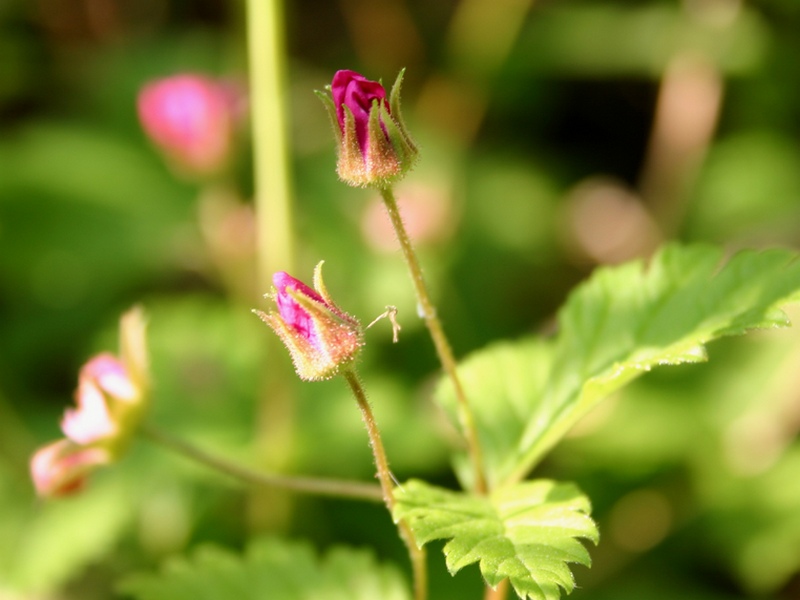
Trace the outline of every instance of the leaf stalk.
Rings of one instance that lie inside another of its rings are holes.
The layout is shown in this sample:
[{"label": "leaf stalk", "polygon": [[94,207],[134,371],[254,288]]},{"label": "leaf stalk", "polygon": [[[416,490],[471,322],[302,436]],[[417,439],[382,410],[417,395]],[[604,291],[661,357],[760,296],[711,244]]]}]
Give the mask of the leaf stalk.
[{"label": "leaf stalk", "polygon": [[250,485],[281,488],[297,492],[327,496],[363,500],[373,502],[380,502],[383,496],[381,489],[374,484],[334,479],[290,476],[278,475],[255,470],[209,452],[152,425],[144,425],[139,428],[140,434],[151,441],[159,444],[189,459]]}]

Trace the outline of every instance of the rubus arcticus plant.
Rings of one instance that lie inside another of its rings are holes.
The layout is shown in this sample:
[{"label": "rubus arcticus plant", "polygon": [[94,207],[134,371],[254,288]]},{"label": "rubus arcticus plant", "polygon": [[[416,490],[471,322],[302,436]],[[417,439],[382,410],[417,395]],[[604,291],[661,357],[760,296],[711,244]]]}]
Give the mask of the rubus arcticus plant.
[{"label": "rubus arcticus plant", "polygon": [[[591,548],[601,540],[589,499],[574,483],[528,477],[573,425],[610,394],[655,367],[705,361],[707,342],[759,328],[788,326],[788,319],[778,307],[800,298],[800,260],[791,250],[742,251],[725,260],[722,249],[707,245],[668,244],[648,259],[598,269],[573,291],[557,315],[557,334],[549,337],[534,335],[494,343],[459,361],[455,358],[397,204],[393,187],[414,166],[419,154],[402,118],[400,96],[402,71],[389,94],[382,85],[350,70],[337,71],[328,90],[318,93],[329,114],[338,150],[338,175],[346,184],[378,190],[395,231],[419,307],[443,373],[432,395],[464,440],[452,453],[460,489],[445,488],[419,479],[399,482],[391,472],[379,427],[364,389],[370,384],[357,375],[358,357],[369,351],[359,319],[342,310],[324,284],[319,263],[311,287],[282,270],[273,275],[273,312],[254,311],[286,345],[300,379],[312,381],[341,377],[352,394],[365,425],[380,486],[365,482],[283,475],[253,469],[207,452],[144,421],[150,398],[150,382],[142,310],[136,309],[122,318],[120,356],[104,353],[88,361],[79,374],[76,410],[68,410],[61,425],[66,438],[40,449],[31,460],[32,479],[40,496],[53,497],[79,493],[91,471],[119,460],[137,432],[179,453],[254,486],[269,486],[372,502],[383,500],[409,553],[411,586],[399,571],[358,550],[336,549],[320,561],[303,544],[267,537],[254,540],[242,555],[226,550],[204,550],[178,560],[171,569],[126,578],[121,589],[139,600],[192,597],[199,584],[208,598],[332,598],[425,600],[428,596],[426,544],[442,539],[445,562],[451,574],[476,562],[485,582],[485,598],[504,598],[511,590],[522,599],[553,600],[575,589],[572,565],[590,565]],[[217,171],[232,162],[232,122],[228,101],[212,80],[185,75],[150,85],[141,93],[140,112],[144,128],[169,161],[195,171]],[[191,107],[174,113],[173,101]],[[396,330],[395,309],[386,312]],[[210,135],[213,142],[194,145]]]}]

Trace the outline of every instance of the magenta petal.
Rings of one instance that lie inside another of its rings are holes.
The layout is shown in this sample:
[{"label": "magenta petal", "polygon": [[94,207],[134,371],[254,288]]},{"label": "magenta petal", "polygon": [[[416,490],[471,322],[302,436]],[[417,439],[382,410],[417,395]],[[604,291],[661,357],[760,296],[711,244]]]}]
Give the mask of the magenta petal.
[{"label": "magenta petal", "polygon": [[294,329],[313,344],[317,338],[314,328],[313,320],[306,310],[289,294],[287,290],[292,290],[296,293],[322,304],[326,304],[324,300],[319,294],[302,282],[285,272],[276,272],[273,277],[273,283],[277,291],[276,302],[280,316],[285,323]]},{"label": "magenta petal", "polygon": [[344,112],[343,105],[348,107],[354,117],[357,138],[362,154],[366,152],[368,141],[368,129],[369,117],[374,99],[381,101],[388,110],[389,106],[386,100],[386,91],[380,83],[369,80],[356,72],[348,70],[339,70],[334,76],[331,87],[332,98],[336,109],[340,128],[344,133]]}]

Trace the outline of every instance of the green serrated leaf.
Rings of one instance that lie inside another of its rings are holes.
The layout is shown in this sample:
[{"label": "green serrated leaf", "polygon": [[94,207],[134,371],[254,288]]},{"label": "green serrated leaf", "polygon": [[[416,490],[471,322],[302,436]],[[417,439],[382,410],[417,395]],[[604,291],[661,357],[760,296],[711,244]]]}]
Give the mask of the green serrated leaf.
[{"label": "green serrated leaf", "polygon": [[589,554],[578,537],[598,542],[597,528],[589,516],[590,502],[574,485],[542,480],[526,482],[496,491],[487,497],[435,487],[418,480],[411,480],[396,491],[395,520],[406,520],[420,545],[436,539],[449,539],[444,548],[447,568],[453,573],[470,564],[477,562],[486,581],[493,587],[508,577],[519,597],[535,600],[557,600],[562,589],[569,593],[575,585],[568,563],[590,564]]},{"label": "green serrated leaf", "polygon": [[[706,360],[705,343],[720,337],[745,333],[749,329],[786,326],[790,323],[778,306],[800,298],[800,264],[795,253],[787,250],[745,251],[737,254],[722,266],[723,251],[715,247],[668,245],[646,265],[642,260],[597,270],[590,279],[573,292],[559,314],[560,335],[553,341],[524,340],[492,346],[471,356],[459,367],[474,412],[485,457],[487,477],[493,487],[522,479],[583,415],[609,394],[654,367]],[[437,400],[452,414],[455,406],[449,382],[443,381],[437,391]]]},{"label": "green serrated leaf", "polygon": [[120,591],[140,600],[270,600],[372,600],[377,598],[389,600],[410,600],[410,595],[402,577],[394,567],[379,564],[369,552],[343,548],[333,549],[320,561],[309,544],[265,538],[251,543],[243,556],[215,546],[205,546],[196,550],[190,558],[178,558],[168,563],[160,573],[135,575],[124,580],[120,586]]}]

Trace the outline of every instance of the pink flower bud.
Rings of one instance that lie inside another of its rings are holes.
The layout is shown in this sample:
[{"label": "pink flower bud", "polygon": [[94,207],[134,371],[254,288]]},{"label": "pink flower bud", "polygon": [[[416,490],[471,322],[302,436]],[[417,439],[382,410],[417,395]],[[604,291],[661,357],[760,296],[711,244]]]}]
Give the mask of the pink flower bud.
[{"label": "pink flower bud", "polygon": [[144,130],[156,146],[180,169],[196,175],[212,175],[223,169],[230,162],[233,146],[233,132],[238,114],[236,98],[230,86],[202,75],[182,74],[151,82],[140,91],[138,99],[138,114]]},{"label": "pink flower bud", "polygon": [[330,94],[318,93],[329,112],[334,131],[339,145],[337,171],[341,179],[350,185],[384,187],[401,178],[413,165],[417,156],[417,150],[406,129],[400,113],[400,89],[403,73],[399,74],[388,100],[385,89],[380,83],[369,80],[354,71],[341,70],[336,73],[328,90]]},{"label": "pink flower bud", "polygon": [[315,291],[285,272],[278,272],[272,277],[276,292],[272,295],[278,308],[278,312],[265,313],[257,310],[253,311],[276,332],[290,352],[298,375],[305,380],[329,379],[354,360],[362,344],[362,332],[358,320],[339,309],[329,297],[322,281],[320,262],[315,272]]},{"label": "pink flower bud", "polygon": [[68,495],[81,489],[88,474],[99,466],[106,464],[111,461],[109,454],[104,448],[84,447],[69,440],[62,439],[41,448],[33,456],[30,463],[31,475],[34,486],[39,495],[45,497],[55,497]]}]

